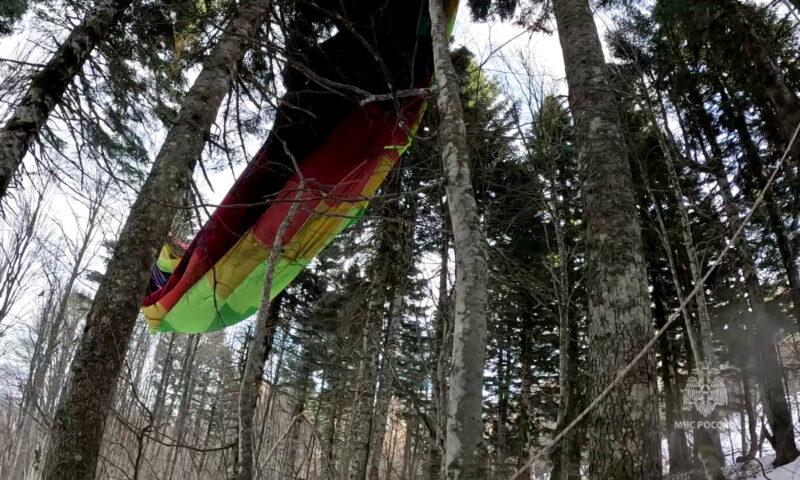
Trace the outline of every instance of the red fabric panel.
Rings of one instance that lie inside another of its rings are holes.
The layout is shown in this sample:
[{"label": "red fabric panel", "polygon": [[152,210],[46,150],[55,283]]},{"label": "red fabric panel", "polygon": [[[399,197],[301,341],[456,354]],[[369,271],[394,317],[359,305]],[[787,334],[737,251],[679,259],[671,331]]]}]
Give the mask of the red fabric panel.
[{"label": "red fabric panel", "polygon": [[[257,237],[270,244],[290,206],[288,202],[269,202],[277,192],[282,199],[294,199],[297,182],[287,183],[291,172],[287,169],[285,152],[282,143],[270,138],[242,174],[211,218],[196,236],[170,279],[164,287],[145,298],[144,306],[160,302],[167,310],[171,309],[184,293],[210,270],[239,239],[258,223]],[[377,161],[387,145],[403,145],[406,141],[406,134],[397,124],[397,115],[385,105],[372,103],[351,113],[338,124],[324,142],[307,157],[297,160],[311,191],[304,194],[304,208],[299,209],[284,240],[291,239],[320,201],[320,194],[333,191],[333,195],[347,191],[357,193],[346,198],[357,198],[374,169],[360,169],[361,174],[352,177],[354,184],[340,183],[360,165],[371,160]],[[403,114],[407,125],[415,123],[422,104],[422,99],[412,99],[404,102]],[[276,165],[269,161],[273,155],[281,159]]]}]

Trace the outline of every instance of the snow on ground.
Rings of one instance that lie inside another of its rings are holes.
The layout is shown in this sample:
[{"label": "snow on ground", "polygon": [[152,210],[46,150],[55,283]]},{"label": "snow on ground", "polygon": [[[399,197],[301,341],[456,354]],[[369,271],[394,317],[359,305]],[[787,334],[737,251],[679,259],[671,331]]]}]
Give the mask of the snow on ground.
[{"label": "snow on ground", "polygon": [[771,455],[751,461],[746,464],[740,464],[733,467],[726,468],[725,475],[726,479],[735,480],[800,480],[800,456],[791,463],[773,469],[772,463],[775,457]]}]

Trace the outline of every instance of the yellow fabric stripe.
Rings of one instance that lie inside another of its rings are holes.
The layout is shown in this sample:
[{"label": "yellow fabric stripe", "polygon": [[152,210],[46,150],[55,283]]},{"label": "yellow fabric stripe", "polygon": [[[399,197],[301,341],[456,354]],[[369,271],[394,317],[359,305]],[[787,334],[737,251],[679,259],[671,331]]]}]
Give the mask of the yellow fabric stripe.
[{"label": "yellow fabric stripe", "polygon": [[210,285],[214,285],[218,297],[226,299],[249,274],[259,264],[269,256],[269,248],[261,243],[250,230],[220,259],[214,267],[204,275]]},{"label": "yellow fabric stripe", "polygon": [[160,325],[162,320],[167,313],[166,309],[164,309],[158,302],[154,304],[149,306],[143,306],[141,309],[150,328],[152,332],[153,331],[157,330]]},{"label": "yellow fabric stripe", "polygon": [[349,216],[353,209],[366,203],[362,201],[353,203],[349,202],[331,206],[324,202],[319,205],[306,223],[295,236],[284,248],[283,258],[291,262],[302,258],[311,259],[324,247],[337,232],[342,222],[347,222],[351,220]]}]

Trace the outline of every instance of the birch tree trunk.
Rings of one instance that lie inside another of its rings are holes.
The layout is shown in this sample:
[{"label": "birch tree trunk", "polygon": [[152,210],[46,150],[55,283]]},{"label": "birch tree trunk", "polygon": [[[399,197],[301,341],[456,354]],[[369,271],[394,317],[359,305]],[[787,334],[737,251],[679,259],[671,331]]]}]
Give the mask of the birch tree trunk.
[{"label": "birch tree trunk", "polygon": [[697,309],[700,331],[700,342],[704,360],[716,366],[716,357],[712,343],[710,315],[708,311],[699,260],[693,239],[689,217],[680,185],[668,145],[662,145],[670,186],[673,191],[679,212],[683,245],[688,257],[693,286],[700,285],[694,298]]},{"label": "birch tree trunk", "polygon": [[66,392],[59,402],[43,472],[45,480],[93,480],[104,428],[142,298],[146,290],[152,265],[159,247],[169,232],[173,216],[165,211],[165,206],[178,204],[181,197],[188,188],[194,166],[199,158],[222,100],[228,92],[244,55],[261,24],[267,20],[270,0],[250,0],[242,4],[204,64],[160,150],[152,170],[132,209],[91,307],[81,341],[75,356]]},{"label": "birch tree trunk", "polygon": [[[686,309],[682,311],[687,338],[690,344],[695,365],[699,366],[702,359],[713,368],[718,368],[711,337],[711,324],[705,300],[705,292],[697,291],[694,300],[696,304],[700,328],[700,344],[694,338],[694,328]],[[724,458],[718,431],[706,428],[699,428],[694,431],[694,443],[695,451],[702,453],[700,460],[709,479],[723,479],[722,468],[724,464]],[[669,180],[674,193],[680,214],[683,242],[689,259],[693,285],[702,285],[702,277],[693,242],[686,208],[669,150],[664,150]],[[667,231],[663,221],[663,216],[659,213],[659,223],[675,288],[678,293],[678,301],[683,305],[684,299]],[[720,412],[712,412],[709,417],[702,420],[717,421]],[[676,382],[675,387],[676,395],[680,392],[677,383],[677,376],[673,373],[672,377]],[[673,429],[673,425],[668,425],[667,430]],[[654,203],[656,197],[651,193]],[[667,146],[662,142],[662,148]],[[656,210],[660,210],[659,204]]]},{"label": "birch tree trunk", "polygon": [[22,98],[13,115],[0,132],[0,200],[4,197],[14,175],[33,141],[45,123],[49,115],[84,64],[97,44],[103,40],[118,21],[132,0],[100,0],[79,25],[74,28],[49,61],[34,77],[28,90]]},{"label": "birch tree trunk", "polygon": [[[588,369],[592,381],[589,398],[596,396],[614,379],[617,373],[645,345],[652,335],[648,288],[638,216],[631,186],[632,179],[621,136],[619,115],[594,20],[587,0],[554,0],[553,6],[563,53],[570,95],[569,101],[575,121],[586,227],[587,284],[589,299],[588,343],[593,347],[589,350]],[[597,479],[661,479],[660,439],[658,429],[658,404],[654,355],[650,353],[642,360],[592,413],[588,422],[589,438],[590,477]]]},{"label": "birch tree trunk", "polygon": [[434,62],[438,87],[437,98],[440,113],[439,138],[442,149],[442,161],[445,174],[445,186],[454,238],[455,262],[457,268],[452,366],[448,402],[447,436],[445,454],[446,475],[449,480],[462,480],[484,478],[485,449],[482,418],[482,391],[487,339],[487,272],[484,234],[481,229],[470,173],[470,164],[462,106],[460,102],[457,76],[450,57],[448,36],[442,0],[430,0],[430,9]]},{"label": "birch tree trunk", "polygon": [[[712,368],[717,368],[710,336],[710,323],[708,328],[701,327],[701,345],[697,341],[693,324],[687,308],[684,304],[683,286],[680,280],[667,227],[665,222],[660,199],[656,195],[650,185],[647,171],[641,161],[639,167],[646,192],[654,209],[657,228],[656,232],[664,251],[679,304],[683,306],[681,310],[690,352],[694,365],[700,366],[704,358]],[[718,431],[706,428],[694,429],[694,451],[702,453],[699,457],[708,479],[723,479],[722,469],[724,459]],[[676,437],[674,423],[679,417],[679,408],[677,416],[668,410],[672,407],[667,406],[667,425],[668,437]],[[662,298],[656,298],[654,304],[662,309],[655,308],[657,323],[656,327],[661,328],[666,321],[664,315]],[[662,140],[660,130],[657,134],[664,157],[670,157],[669,146]],[[663,297],[663,290],[658,279],[653,278],[653,296],[656,297],[656,289]],[[678,460],[678,468],[683,468],[685,462],[691,462],[691,455]],[[678,209],[686,212],[682,196],[677,196]],[[674,398],[680,399],[679,389],[675,380],[674,391]],[[716,421],[718,417],[717,412],[712,412],[710,417],[702,420]],[[699,310],[706,305],[698,300],[699,317],[704,314]],[[662,376],[666,390],[669,377]],[[673,471],[673,459],[671,455],[670,460],[670,471]],[[667,167],[671,168],[671,159],[666,159]],[[674,169],[668,176],[675,175]],[[690,259],[694,251],[689,251]],[[675,400],[668,395],[667,400]],[[686,435],[681,430],[679,435]],[[674,374],[671,378],[678,378]]]}]

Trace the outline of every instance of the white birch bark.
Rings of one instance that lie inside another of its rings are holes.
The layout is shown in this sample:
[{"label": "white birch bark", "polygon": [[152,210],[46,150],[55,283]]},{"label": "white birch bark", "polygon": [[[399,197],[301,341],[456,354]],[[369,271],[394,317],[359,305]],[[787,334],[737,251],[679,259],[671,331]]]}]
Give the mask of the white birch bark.
[{"label": "white birch bark", "polygon": [[483,479],[485,457],[482,418],[481,419],[483,375],[487,337],[487,272],[484,234],[481,229],[470,173],[469,157],[462,106],[460,102],[457,76],[451,60],[442,0],[430,0],[430,11],[435,72],[437,81],[437,101],[440,113],[439,138],[442,149],[442,161],[445,174],[445,186],[454,238],[455,261],[457,270],[452,365],[448,402],[447,435],[445,454],[446,477],[451,480]]}]

